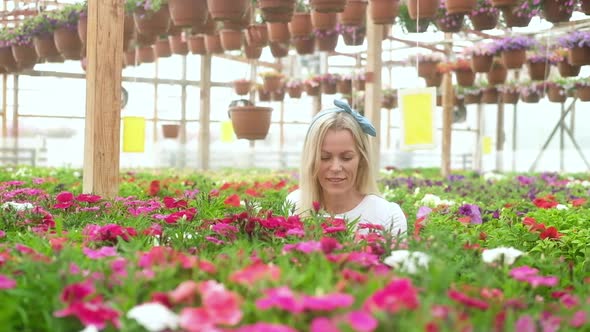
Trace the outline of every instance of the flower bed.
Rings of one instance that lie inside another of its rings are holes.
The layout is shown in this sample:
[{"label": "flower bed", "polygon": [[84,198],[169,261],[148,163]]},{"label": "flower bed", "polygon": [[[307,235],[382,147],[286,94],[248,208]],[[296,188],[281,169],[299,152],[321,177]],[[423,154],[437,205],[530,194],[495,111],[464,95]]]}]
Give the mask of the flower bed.
[{"label": "flower bed", "polygon": [[465,174],[454,174],[444,180],[427,171],[382,172],[385,198],[399,203],[409,219],[408,236],[400,240],[391,238],[372,225],[357,225],[363,231],[354,235],[351,222],[322,216],[321,209],[304,218],[291,215],[283,200],[296,184],[294,174],[259,171],[180,175],[176,173],[147,174],[123,172],[119,198],[110,201],[94,195],[81,194],[80,173],[70,169],[34,169],[2,170],[0,221],[0,294],[3,328],[10,331],[78,331],[83,330],[166,331],[323,331],[339,329],[343,331],[390,331],[535,330],[536,325],[571,331],[588,330],[590,267],[587,263],[590,213],[588,175],[526,174],[512,176]]}]

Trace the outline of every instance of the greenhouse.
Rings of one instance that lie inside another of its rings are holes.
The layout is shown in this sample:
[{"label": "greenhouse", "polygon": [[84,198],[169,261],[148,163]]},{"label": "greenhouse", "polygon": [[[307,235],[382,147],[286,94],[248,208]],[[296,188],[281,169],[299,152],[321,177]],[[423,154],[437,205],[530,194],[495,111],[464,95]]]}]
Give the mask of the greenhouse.
[{"label": "greenhouse", "polygon": [[590,331],[590,115],[585,111],[590,93],[590,0],[5,0],[0,3],[1,140],[0,181],[0,331],[315,331]]}]

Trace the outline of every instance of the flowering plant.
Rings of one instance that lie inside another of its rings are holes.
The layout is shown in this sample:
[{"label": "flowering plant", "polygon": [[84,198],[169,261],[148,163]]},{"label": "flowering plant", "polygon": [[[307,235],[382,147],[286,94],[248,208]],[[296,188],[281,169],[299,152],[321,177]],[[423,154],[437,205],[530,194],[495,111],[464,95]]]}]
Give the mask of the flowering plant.
[{"label": "flowering plant", "polygon": [[590,31],[574,31],[558,39],[558,44],[563,47],[567,49],[571,49],[575,47],[590,47]]},{"label": "flowering plant", "polygon": [[363,26],[355,26],[347,25],[337,24],[336,29],[340,34],[342,34],[357,35],[355,34],[364,35],[366,32],[366,28],[363,24]]},{"label": "flowering plant", "polygon": [[572,91],[575,87],[576,86],[576,82],[571,78],[563,78],[559,77],[561,78],[556,78],[549,81],[545,83],[547,87],[559,87],[560,89],[560,94],[562,95],[566,95]]},{"label": "flowering plant", "polygon": [[49,16],[45,14],[41,14],[24,20],[21,26],[24,30],[33,37],[49,37],[54,32],[58,25],[58,20]]},{"label": "flowering plant", "polygon": [[427,19],[420,19],[419,22],[416,20],[411,18],[409,14],[408,6],[404,2],[400,2],[399,9],[399,13],[397,19],[402,28],[406,32],[413,33],[424,32],[427,30],[429,25],[430,25],[431,21]]},{"label": "flowering plant", "polygon": [[10,40],[11,34],[11,29],[5,27],[1,27],[3,28],[0,28],[0,47],[2,48],[11,46]]},{"label": "flowering plant", "polygon": [[552,49],[552,54],[551,56],[558,62],[564,61],[564,59],[566,59],[568,55],[568,49],[559,47]]},{"label": "flowering plant", "polygon": [[496,51],[493,47],[493,43],[484,43],[480,42],[473,45],[469,47],[464,48],[463,51],[463,55],[468,56],[478,56],[495,55]]},{"label": "flowering plant", "polygon": [[543,0],[524,0],[517,6],[513,8],[509,8],[506,10],[512,10],[513,15],[518,18],[523,19],[529,19],[533,17],[541,14],[541,10],[543,6]]},{"label": "flowering plant", "polygon": [[435,16],[436,20],[436,24],[440,30],[445,31],[459,29],[462,27],[464,19],[464,14],[448,14],[446,7],[446,0],[441,0]]},{"label": "flowering plant", "polygon": [[314,29],[314,35],[318,38],[327,38],[338,34],[339,33],[337,29],[328,30]]},{"label": "flowering plant", "polygon": [[468,14],[471,16],[483,15],[485,14],[498,17],[497,16],[499,15],[499,9],[493,6],[491,0],[477,0],[476,6],[474,10],[473,10]]},{"label": "flowering plant", "polygon": [[545,89],[545,84],[546,83],[542,82],[523,81],[520,86],[520,94],[524,97],[535,94],[540,95],[542,94]]},{"label": "flowering plant", "polygon": [[304,83],[312,87],[319,87],[321,84],[321,76],[319,75],[315,75],[308,78],[308,79],[304,81]]},{"label": "flowering plant", "polygon": [[134,0],[136,8],[141,8],[143,9],[147,12],[155,12],[159,10],[160,10],[163,5],[167,4],[168,0]]},{"label": "flowering plant", "polygon": [[498,91],[504,93],[516,93],[520,92],[520,83],[514,80],[510,80],[505,83],[497,86]]},{"label": "flowering plant", "polygon": [[585,77],[583,78],[581,77],[574,80],[573,83],[576,87],[590,87],[590,77]]},{"label": "flowering plant", "polygon": [[472,70],[470,61],[464,58],[458,58],[452,65],[452,67],[454,71],[470,71]]},{"label": "flowering plant", "polygon": [[408,62],[413,64],[416,60],[416,59],[420,62],[437,62],[435,63],[441,62],[446,60],[446,58],[444,54],[439,52],[433,52],[431,53],[424,53],[413,55],[412,55],[408,58]]},{"label": "flowering plant", "polygon": [[56,28],[65,28],[69,30],[76,30],[78,21],[80,16],[80,12],[84,9],[84,3],[77,3],[64,6],[62,9],[49,13],[50,17],[56,20]]},{"label": "flowering plant", "polygon": [[455,89],[455,94],[457,98],[462,99],[467,95],[477,95],[481,94],[482,90],[480,86],[476,85],[472,85],[474,86],[456,86]]},{"label": "flowering plant", "polygon": [[295,88],[300,87],[304,84],[303,83],[300,79],[292,78],[288,80],[285,85],[288,88]]},{"label": "flowering plant", "polygon": [[320,75],[319,78],[321,82],[324,82],[328,84],[336,84],[341,78],[339,74],[335,74],[325,73],[327,74]]},{"label": "flowering plant", "polygon": [[550,64],[556,64],[561,61],[562,58],[554,53],[546,50],[540,49],[536,50],[534,50],[528,53],[527,56],[527,61],[531,63],[535,63],[546,62]]},{"label": "flowering plant", "polygon": [[492,48],[494,49],[494,53],[496,54],[503,51],[524,50],[530,49],[538,44],[536,40],[530,37],[522,36],[515,36],[513,37],[506,37],[498,40],[494,42]]}]

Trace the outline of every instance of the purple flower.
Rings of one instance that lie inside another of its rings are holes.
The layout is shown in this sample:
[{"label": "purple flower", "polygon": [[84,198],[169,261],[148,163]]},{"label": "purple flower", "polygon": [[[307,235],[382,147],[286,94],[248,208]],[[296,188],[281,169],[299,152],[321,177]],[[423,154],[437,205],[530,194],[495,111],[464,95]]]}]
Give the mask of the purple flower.
[{"label": "purple flower", "polygon": [[465,204],[460,207],[459,208],[459,214],[470,217],[471,219],[471,224],[482,224],[482,219],[480,209],[478,205],[472,204]]},{"label": "purple flower", "polygon": [[536,40],[530,37],[522,36],[516,36],[512,37],[506,37],[501,39],[494,42],[492,48],[496,51],[492,53],[498,53],[503,51],[522,50],[526,50],[531,48],[537,45]]}]

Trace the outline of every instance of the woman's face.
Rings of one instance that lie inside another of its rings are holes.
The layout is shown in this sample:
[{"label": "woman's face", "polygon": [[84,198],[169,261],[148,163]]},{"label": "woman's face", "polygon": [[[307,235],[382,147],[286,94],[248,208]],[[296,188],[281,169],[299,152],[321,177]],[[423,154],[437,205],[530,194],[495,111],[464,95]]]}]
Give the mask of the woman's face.
[{"label": "woman's face", "polygon": [[352,133],[348,130],[339,130],[329,129],[326,134],[322,143],[319,170],[318,175],[320,184],[323,191],[324,195],[334,195],[351,194],[356,191],[355,184],[360,159],[360,155],[356,148],[355,142]]}]

